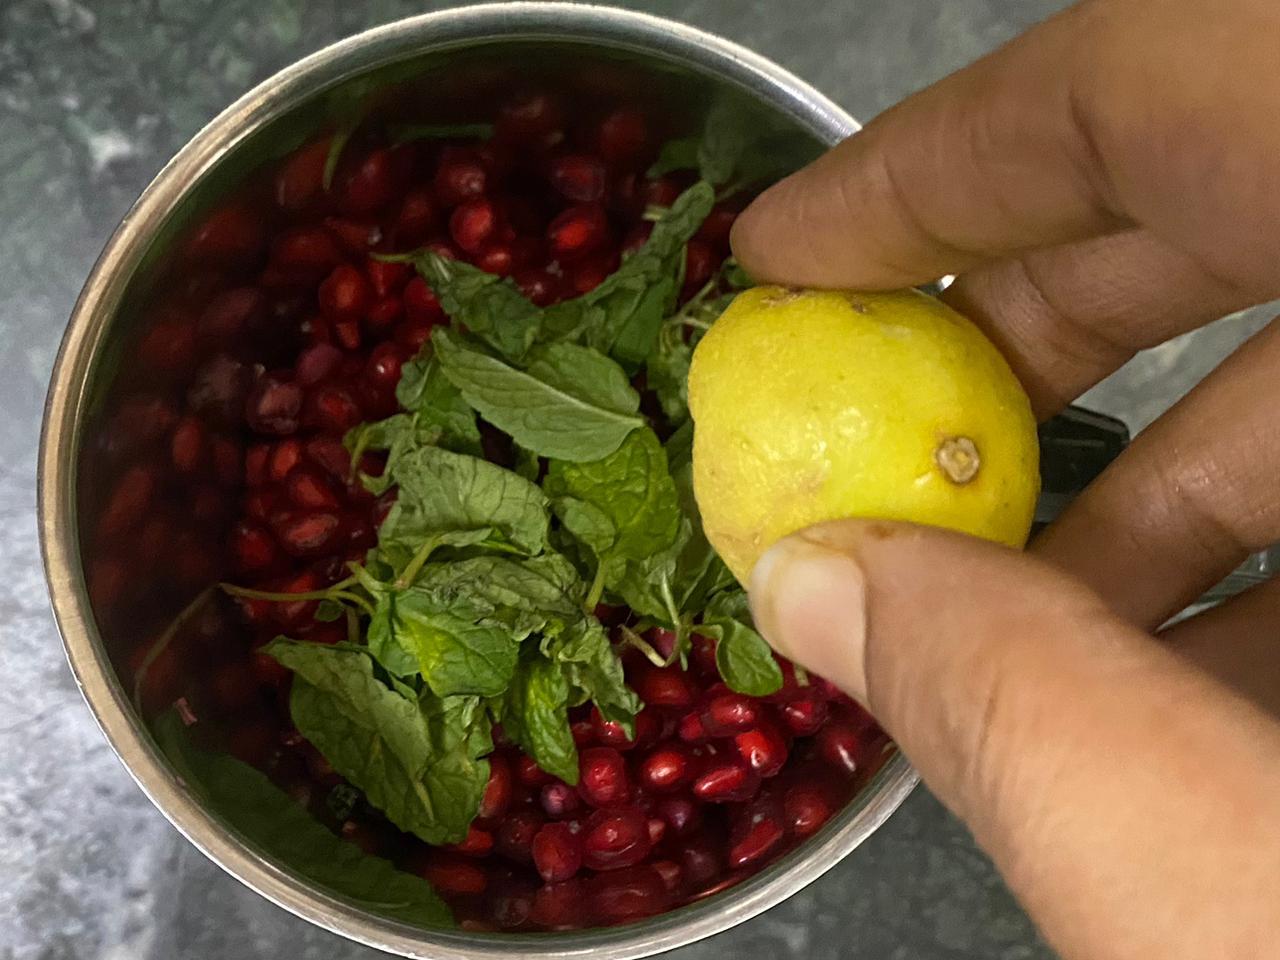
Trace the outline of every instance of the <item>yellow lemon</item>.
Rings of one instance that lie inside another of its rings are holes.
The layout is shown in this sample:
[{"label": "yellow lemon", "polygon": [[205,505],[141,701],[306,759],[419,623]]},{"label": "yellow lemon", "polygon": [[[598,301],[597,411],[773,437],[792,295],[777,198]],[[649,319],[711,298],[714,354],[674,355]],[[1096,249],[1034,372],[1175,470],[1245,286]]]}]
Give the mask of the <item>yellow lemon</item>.
[{"label": "yellow lemon", "polygon": [[880,293],[798,290],[760,286],[740,294],[696,347],[688,383],[690,409],[694,420],[694,490],[709,541],[744,585],[758,557],[779,538],[817,522],[848,517],[895,519],[952,529],[1020,548],[1026,542],[1039,489],[1037,427],[1027,397],[1001,354],[970,321],[936,299],[914,290]]}]

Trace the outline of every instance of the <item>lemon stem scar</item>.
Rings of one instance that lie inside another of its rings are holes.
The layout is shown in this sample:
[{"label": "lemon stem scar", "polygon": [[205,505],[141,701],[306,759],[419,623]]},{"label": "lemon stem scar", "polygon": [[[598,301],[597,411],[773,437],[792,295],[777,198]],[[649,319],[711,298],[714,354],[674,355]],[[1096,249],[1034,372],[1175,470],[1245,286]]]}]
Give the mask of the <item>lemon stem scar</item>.
[{"label": "lemon stem scar", "polygon": [[958,485],[964,485],[972,481],[980,471],[981,459],[977,447],[973,440],[964,436],[945,437],[935,449],[935,460],[948,480]]}]

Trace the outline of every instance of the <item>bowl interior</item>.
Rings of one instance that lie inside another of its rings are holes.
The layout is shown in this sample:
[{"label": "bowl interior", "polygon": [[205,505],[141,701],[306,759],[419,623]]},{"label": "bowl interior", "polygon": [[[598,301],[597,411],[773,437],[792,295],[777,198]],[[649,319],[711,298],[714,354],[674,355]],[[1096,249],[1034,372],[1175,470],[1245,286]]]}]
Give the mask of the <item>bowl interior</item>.
[{"label": "bowl interior", "polygon": [[[604,104],[633,103],[645,109],[663,140],[702,132],[714,110],[730,109],[769,133],[769,156],[780,174],[807,162],[849,125],[829,104],[796,109],[804,94],[728,55],[749,56],[710,38],[637,28],[621,29],[582,18],[574,24],[502,18],[492,7],[482,32],[430,17],[349,42],[299,65],[257,89],[214,122],[163,172],[125,223],[86,289],[51,392],[51,433],[46,438],[45,484],[60,471],[63,501],[52,493],[43,507],[51,571],[55,601],[77,672],[108,735],[152,798],[201,848],[262,893],[325,926],[406,955],[507,955],[518,942],[521,955],[635,956],[706,935],[760,911],[828,868],[890,813],[915,782],[896,754],[816,837],[733,889],[632,927],[564,934],[508,936],[429,929],[407,922],[394,903],[360,902],[341,895],[304,857],[246,822],[231,792],[202,790],[191,782],[200,776],[144,732],[156,709],[136,678],[166,669],[166,703],[216,670],[241,629],[229,604],[209,597],[209,585],[227,576],[225,502],[237,491],[200,490],[163,472],[147,418],[158,401],[177,401],[200,386],[199,374],[222,361],[209,349],[193,360],[194,378],[165,380],[148,363],[142,339],[159,323],[249,276],[250,266],[194,262],[189,237],[234,198],[271,220],[271,183],[282,158],[316,137],[375,117],[380,123],[453,124],[487,120],[512,92],[547,89],[588,115]],[[141,468],[162,472],[148,491],[147,515],[158,520],[123,537],[104,532],[103,519],[124,476]],[[235,731],[221,730],[213,738],[220,749]],[[164,657],[153,655],[162,636]]]}]

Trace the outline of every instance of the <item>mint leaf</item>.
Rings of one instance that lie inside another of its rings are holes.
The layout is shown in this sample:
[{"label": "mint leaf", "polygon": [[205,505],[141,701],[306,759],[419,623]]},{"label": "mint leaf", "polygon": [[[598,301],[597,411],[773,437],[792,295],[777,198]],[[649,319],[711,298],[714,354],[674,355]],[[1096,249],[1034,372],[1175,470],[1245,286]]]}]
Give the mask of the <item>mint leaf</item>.
[{"label": "mint leaf", "polygon": [[588,700],[593,701],[606,718],[622,724],[629,734],[633,732],[633,718],[643,707],[643,702],[626,686],[621,660],[613,651],[604,627],[593,617],[583,617],[561,635],[543,642],[544,653],[565,668],[565,675],[572,687],[570,705],[577,705]]},{"label": "mint leaf", "polygon": [[678,336],[664,337],[659,338],[659,345],[646,361],[647,385],[657,396],[664,415],[673,423],[679,423],[689,419],[687,384],[692,358],[693,348]]},{"label": "mint leaf", "polygon": [[520,629],[524,617],[536,624],[527,631],[557,632],[580,615],[583,589],[581,580],[575,568],[561,555],[550,553],[521,560],[503,557],[487,556],[424,566],[416,581],[415,590],[431,597],[433,603],[445,610],[459,604],[482,611],[482,616],[488,620],[506,623],[514,630]]},{"label": "mint leaf", "polygon": [[676,171],[698,169],[701,140],[697,137],[686,137],[666,141],[658,157],[648,169],[646,175],[651,180]]},{"label": "mint leaf", "polygon": [[442,610],[431,595],[414,588],[391,592],[381,599],[379,607],[387,606],[385,622],[396,646],[413,654],[419,671],[436,696],[471,695],[491,697],[502,693],[510,682],[515,669],[521,636],[515,636],[503,625],[483,622],[481,611],[461,605],[450,611]]},{"label": "mint leaf", "polygon": [[296,872],[363,909],[404,922],[429,927],[454,926],[450,911],[423,879],[395,868],[386,860],[363,853],[357,846],[334,835],[258,770],[231,757],[206,753],[192,744],[188,732],[174,711],[167,711],[152,726],[157,744],[180,774],[188,790],[201,797],[205,804],[249,841],[263,850],[288,870]]},{"label": "mint leaf", "polygon": [[545,456],[569,460],[594,460],[612,453],[630,432],[645,422],[638,412],[639,398],[619,366],[597,351],[567,342],[546,344],[530,351],[530,360],[523,371],[468,346],[455,334],[439,328],[432,337],[444,374],[457,386],[466,400],[488,421],[511,436],[518,445]]},{"label": "mint leaf", "polygon": [[593,549],[602,565],[647,557],[671,547],[679,531],[681,515],[675,487],[668,472],[665,452],[655,434],[647,428],[633,431],[613,453],[601,459],[585,463],[552,460],[543,485],[564,525]]},{"label": "mint leaf", "polygon": [[450,318],[487,343],[508,359],[521,360],[535,339],[541,324],[542,311],[525,297],[509,278],[502,278],[460,261],[445,258],[434,252],[424,250],[409,257],[422,277],[430,284]]},{"label": "mint leaf", "polygon": [[480,433],[472,410],[455,386],[445,377],[438,362],[425,350],[422,354],[404,365],[396,391],[397,400],[403,408],[415,414],[418,429],[438,429],[440,436],[439,445],[458,452],[480,454]]},{"label": "mint leaf", "polygon": [[295,673],[291,696],[291,716],[299,730],[341,774],[357,786],[399,828],[433,844],[461,841],[477,810],[488,776],[488,763],[477,758],[487,735],[471,729],[484,718],[476,713],[473,698],[441,700],[428,693],[416,701],[388,688],[374,676],[370,656],[362,651],[275,639],[263,649]]},{"label": "mint leaf", "polygon": [[548,524],[547,501],[539,488],[508,470],[481,459],[428,446],[407,451],[388,472],[399,488],[397,500],[379,531],[378,555],[398,570],[407,566],[425,545],[438,535],[468,531],[491,530],[487,544],[529,554],[540,553],[545,543]]},{"label": "mint leaf", "polygon": [[578,782],[578,754],[568,720],[569,685],[561,666],[540,653],[536,643],[526,643],[515,674],[500,703],[500,715],[504,730],[543,770],[572,785]]},{"label": "mint leaf", "polygon": [[717,639],[716,661],[721,676],[731,689],[752,696],[766,696],[781,688],[783,680],[780,669],[764,639],[749,626],[750,615],[746,594],[739,588],[717,594],[712,599],[696,632]]}]

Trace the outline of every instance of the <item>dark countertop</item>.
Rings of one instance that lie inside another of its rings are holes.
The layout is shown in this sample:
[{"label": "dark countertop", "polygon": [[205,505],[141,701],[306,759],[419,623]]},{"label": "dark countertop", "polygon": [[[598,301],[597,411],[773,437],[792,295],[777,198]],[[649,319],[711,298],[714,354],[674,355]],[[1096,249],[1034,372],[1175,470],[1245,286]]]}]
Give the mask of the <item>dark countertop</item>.
[{"label": "dark countertop", "polygon": [[[295,919],[226,876],[177,834],[141,794],[98,732],[72,681],[48,610],[34,516],[35,452],[46,380],[76,292],[111,230],[150,177],[196,129],[251,85],[304,54],[361,28],[446,4],[387,0],[6,0],[0,7],[0,465],[0,522],[4,537],[0,601],[0,855],[0,960],[131,960],[373,957],[379,955]],[[839,867],[768,915],[674,955],[686,960],[721,956],[940,960],[978,957],[1023,960],[1051,956],[965,830],[920,788],[880,831]],[[1063,5],[1059,0],[806,0],[788,5],[762,0],[652,0],[625,5],[683,19],[740,41],[799,73],[862,119],[984,52]],[[1142,356],[1089,397],[1093,404],[1143,427],[1260,322],[1254,311]]]}]

